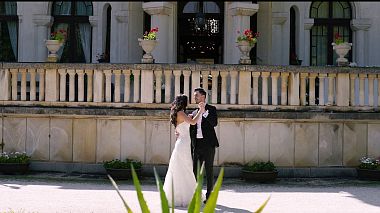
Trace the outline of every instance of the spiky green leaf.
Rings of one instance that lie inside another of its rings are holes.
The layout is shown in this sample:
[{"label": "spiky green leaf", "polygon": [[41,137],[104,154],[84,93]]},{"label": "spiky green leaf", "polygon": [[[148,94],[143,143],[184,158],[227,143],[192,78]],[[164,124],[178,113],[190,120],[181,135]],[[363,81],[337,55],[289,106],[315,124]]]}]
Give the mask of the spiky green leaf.
[{"label": "spiky green leaf", "polygon": [[222,184],[224,173],[224,167],[221,168],[221,169],[213,190],[210,195],[203,210],[204,213],[214,213],[215,211],[217,201],[219,192]]},{"label": "spiky green leaf", "polygon": [[199,168],[199,163],[198,161],[197,168],[197,184],[196,189],[194,193],[193,197],[188,207],[188,213],[199,213],[201,208],[202,202],[201,197],[202,199],[202,188],[203,184],[204,168],[204,164],[203,162],[201,168]]},{"label": "spiky green leaf", "polygon": [[133,213],[132,211],[126,202],[121,194],[119,189],[116,183],[110,175],[107,175],[110,180],[112,184],[116,190],[124,205],[124,206],[126,209],[128,213]]},{"label": "spiky green leaf", "polygon": [[150,213],[150,210],[149,210],[143,195],[140,183],[134,168],[133,165],[134,164],[131,164],[132,174],[133,182],[136,189],[137,196],[140,204],[140,206],[142,213]]},{"label": "spiky green leaf", "polygon": [[264,208],[270,199],[271,196],[269,196],[265,202],[259,207],[259,209],[254,212],[256,213],[261,213]]},{"label": "spiky green leaf", "polygon": [[[154,171],[157,187],[160,194],[161,202],[162,213],[169,213],[169,207],[167,198],[164,190],[163,189],[163,184],[162,184],[159,176],[154,166]],[[174,212],[174,207],[173,210]]]}]

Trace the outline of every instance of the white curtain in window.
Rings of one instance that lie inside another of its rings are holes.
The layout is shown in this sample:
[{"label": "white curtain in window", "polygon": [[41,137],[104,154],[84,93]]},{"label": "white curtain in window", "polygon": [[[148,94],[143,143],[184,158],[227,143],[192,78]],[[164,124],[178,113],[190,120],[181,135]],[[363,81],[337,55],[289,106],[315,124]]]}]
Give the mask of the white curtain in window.
[{"label": "white curtain in window", "polygon": [[[11,44],[14,55],[17,60],[18,53],[17,48],[18,35],[17,34],[17,22],[15,21],[7,21],[8,28]],[[17,3],[15,2],[5,2],[5,14],[8,15],[17,15]]]},{"label": "white curtain in window", "polygon": [[80,23],[79,25],[80,33],[80,37],[83,49],[84,55],[85,55],[86,63],[90,63],[90,59],[91,43],[91,25],[87,23]]}]

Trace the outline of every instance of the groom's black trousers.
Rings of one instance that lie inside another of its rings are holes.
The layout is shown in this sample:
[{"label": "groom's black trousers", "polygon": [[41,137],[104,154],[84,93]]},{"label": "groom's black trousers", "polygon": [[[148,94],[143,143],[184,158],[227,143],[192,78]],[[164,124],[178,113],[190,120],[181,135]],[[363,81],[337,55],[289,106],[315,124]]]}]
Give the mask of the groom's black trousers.
[{"label": "groom's black trousers", "polygon": [[200,167],[204,161],[205,163],[205,168],[207,184],[207,190],[206,197],[207,199],[210,195],[213,189],[214,181],[213,169],[213,165],[215,153],[215,147],[206,142],[204,139],[198,139],[197,137],[193,156],[193,171],[196,177],[197,171],[197,162],[200,161]]}]

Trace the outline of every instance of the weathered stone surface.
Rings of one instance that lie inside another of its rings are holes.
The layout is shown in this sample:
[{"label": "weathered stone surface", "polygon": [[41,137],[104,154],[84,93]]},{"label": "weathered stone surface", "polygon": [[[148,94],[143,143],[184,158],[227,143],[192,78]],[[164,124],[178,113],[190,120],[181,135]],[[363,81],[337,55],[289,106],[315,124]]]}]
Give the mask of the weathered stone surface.
[{"label": "weathered stone surface", "polygon": [[320,123],[319,140],[319,166],[342,166],[342,143],[343,125],[340,123]]},{"label": "weathered stone surface", "polygon": [[296,123],[295,126],[295,167],[299,167],[318,166],[318,134],[319,128],[317,123]]},{"label": "weathered stone surface", "polygon": [[343,142],[344,140],[343,149],[343,165],[346,166],[357,166],[359,163],[359,159],[364,156],[366,155],[367,143],[367,124],[366,124],[345,123],[344,126],[344,135]]},{"label": "weathered stone surface", "polygon": [[368,124],[368,148],[367,152],[369,157],[376,157],[376,158],[380,157],[380,124]]},{"label": "weathered stone surface", "polygon": [[97,140],[96,133],[96,119],[74,119],[73,124],[73,162],[80,162],[95,163],[96,155],[95,157],[96,149],[96,144]]},{"label": "weathered stone surface", "polygon": [[51,128],[50,132],[51,136],[50,141],[50,160],[53,161],[71,161],[73,160],[72,156],[73,152],[72,137],[72,119],[52,118],[51,121]]},{"label": "weathered stone surface", "polygon": [[269,159],[269,147],[270,123],[260,122],[246,122],[244,126],[245,135],[244,146],[244,152],[245,156],[244,163],[246,163],[252,161],[268,161]]},{"label": "weathered stone surface", "polygon": [[244,123],[237,121],[234,122],[220,121],[219,125],[220,130],[219,145],[220,143],[219,152],[219,164],[228,163],[236,163],[244,161],[244,150],[243,146],[244,142]]},{"label": "weathered stone surface", "polygon": [[114,159],[120,159],[121,157],[120,150],[121,152],[120,145],[121,141],[120,136],[120,126],[121,128],[120,120],[104,119],[98,119],[97,122],[97,135],[96,158],[96,162],[100,162],[107,161]]},{"label": "weathered stone surface", "polygon": [[294,127],[292,123],[270,123],[270,160],[277,166],[294,166],[294,146],[293,129]]},{"label": "weathered stone surface", "polygon": [[146,149],[145,151],[146,155],[145,162],[153,164],[168,164],[169,162],[171,152],[170,151],[170,124],[168,120],[163,121],[161,120],[151,121],[153,120],[146,120],[146,127],[145,131],[146,137]]},{"label": "weathered stone surface", "polygon": [[125,119],[121,120],[121,159],[125,159],[127,158],[139,160],[143,162],[144,162],[145,158],[145,128],[146,130],[145,124],[145,120],[128,120]]},{"label": "weathered stone surface", "polygon": [[26,118],[11,118],[5,117],[4,120],[3,137],[4,147],[4,151],[7,152],[25,152],[26,150]]},{"label": "weathered stone surface", "polygon": [[49,160],[49,147],[50,139],[49,141],[50,127],[50,119],[48,118],[27,118],[27,127],[26,146],[26,150],[27,154],[32,156],[32,160]]}]

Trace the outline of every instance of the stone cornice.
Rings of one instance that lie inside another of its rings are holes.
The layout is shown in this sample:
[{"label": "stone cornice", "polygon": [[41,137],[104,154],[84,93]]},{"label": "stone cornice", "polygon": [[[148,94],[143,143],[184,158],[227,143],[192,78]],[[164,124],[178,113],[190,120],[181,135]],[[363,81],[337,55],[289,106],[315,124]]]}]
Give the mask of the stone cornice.
[{"label": "stone cornice", "polygon": [[147,3],[143,3],[143,10],[149,14],[150,15],[171,15],[172,13],[173,3],[167,2],[145,2]]},{"label": "stone cornice", "polygon": [[259,8],[259,5],[246,2],[234,2],[230,4],[228,9],[231,13],[231,15],[236,16],[251,16],[258,12]]},{"label": "stone cornice", "polygon": [[305,30],[309,30],[313,27],[314,23],[314,19],[304,19],[304,28]]},{"label": "stone cornice", "polygon": [[33,16],[33,21],[36,25],[41,26],[47,26],[51,24],[53,20],[52,16],[48,15],[42,15],[36,14],[34,15]]},{"label": "stone cornice", "polygon": [[372,23],[371,19],[353,19],[350,24],[352,29],[352,30],[356,31],[361,30],[367,30],[371,27]]},{"label": "stone cornice", "polygon": [[288,17],[286,13],[274,12],[272,12],[272,24],[277,25],[281,25],[285,23],[287,21]]}]

